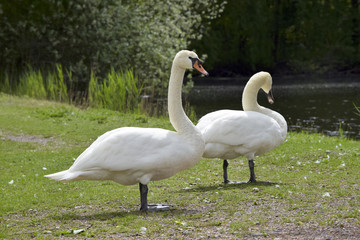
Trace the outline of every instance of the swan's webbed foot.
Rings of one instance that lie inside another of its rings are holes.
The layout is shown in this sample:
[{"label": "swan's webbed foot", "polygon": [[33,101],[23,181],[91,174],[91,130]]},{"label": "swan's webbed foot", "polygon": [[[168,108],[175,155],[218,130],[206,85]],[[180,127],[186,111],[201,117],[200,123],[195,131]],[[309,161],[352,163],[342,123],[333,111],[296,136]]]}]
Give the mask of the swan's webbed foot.
[{"label": "swan's webbed foot", "polygon": [[257,183],[257,180],[255,179],[250,178],[248,182],[249,183]]},{"label": "swan's webbed foot", "polygon": [[274,185],[278,184],[278,183],[266,181],[262,181],[252,180],[251,179],[247,182],[249,183],[253,183],[268,184],[274,184]]},{"label": "swan's webbed foot", "polygon": [[148,207],[147,211],[166,211],[170,209],[171,205],[161,204],[149,204]]},{"label": "swan's webbed foot", "polygon": [[228,184],[246,184],[246,182],[232,181],[228,181],[227,185]]}]

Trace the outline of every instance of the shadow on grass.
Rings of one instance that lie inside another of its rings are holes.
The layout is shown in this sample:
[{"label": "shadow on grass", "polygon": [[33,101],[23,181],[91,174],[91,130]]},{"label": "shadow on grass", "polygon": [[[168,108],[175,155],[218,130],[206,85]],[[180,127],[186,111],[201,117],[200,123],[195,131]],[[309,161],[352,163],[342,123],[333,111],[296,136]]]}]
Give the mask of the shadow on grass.
[{"label": "shadow on grass", "polygon": [[79,213],[75,211],[73,212],[62,213],[58,213],[51,218],[57,220],[84,220],[89,221],[87,220],[107,221],[111,219],[120,218],[126,218],[130,217],[131,218],[135,217],[148,216],[160,216],[162,217],[167,216],[195,214],[199,213],[199,210],[180,209],[172,206],[169,210],[153,211],[143,212],[139,210],[135,210],[129,211],[126,210],[122,211],[104,211],[93,213]]},{"label": "shadow on grass", "polygon": [[130,215],[141,215],[140,211],[136,212],[136,211],[131,212],[125,211],[120,211],[106,212],[102,211],[97,213],[90,213],[86,214],[82,213],[77,213],[75,210],[74,212],[62,213],[60,213],[52,217],[55,220],[98,220],[103,221],[108,220],[114,218],[122,218],[126,217]]},{"label": "shadow on grass", "polygon": [[265,187],[276,186],[274,185],[279,183],[265,182],[248,183],[246,182],[238,182],[234,183],[228,184],[221,183],[223,184],[213,185],[208,185],[206,186],[202,185],[196,186],[192,188],[186,189],[182,189],[175,192],[202,192],[213,191],[221,189],[229,189],[227,190],[234,189],[242,189],[253,188],[257,186],[263,186]]}]

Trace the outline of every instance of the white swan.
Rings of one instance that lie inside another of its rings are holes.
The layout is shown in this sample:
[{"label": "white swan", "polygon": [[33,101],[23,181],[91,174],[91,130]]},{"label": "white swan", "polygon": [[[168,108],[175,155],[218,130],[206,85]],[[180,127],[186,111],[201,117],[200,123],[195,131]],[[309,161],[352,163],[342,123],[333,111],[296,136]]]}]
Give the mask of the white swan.
[{"label": "white swan", "polygon": [[229,183],[227,173],[228,159],[233,159],[244,155],[249,160],[250,178],[249,182],[256,182],[253,160],[255,156],[261,155],[271,150],[279,145],[284,141],[287,134],[287,123],[281,114],[259,105],[257,101],[257,93],[261,87],[268,95],[269,102],[273,104],[272,90],[271,92],[272,83],[272,79],[270,74],[266,72],[259,72],[252,76],[246,85],[243,92],[242,101],[244,111],[230,110],[220,110],[207,114],[200,119],[197,126],[203,134],[206,145],[203,157],[208,158],[217,158],[224,159],[223,164],[223,171],[224,183]]},{"label": "white swan", "polygon": [[168,93],[168,109],[170,121],[177,132],[156,128],[147,128],[125,127],[112,130],[102,135],[94,142],[79,156],[71,167],[68,170],[44,176],[59,181],[66,182],[80,180],[111,180],[124,185],[131,185],[139,183],[140,188],[141,210],[145,211],[157,208],[147,204],[147,184],[151,181],[161,180],[172,176],[182,170],[192,167],[200,160],[204,150],[204,141],[201,133],[188,118],[184,112],[181,99],[181,91],[185,69],[195,68],[206,76],[208,74],[201,65],[201,62],[195,53],[187,50],[182,50],[176,54],[172,65]]}]

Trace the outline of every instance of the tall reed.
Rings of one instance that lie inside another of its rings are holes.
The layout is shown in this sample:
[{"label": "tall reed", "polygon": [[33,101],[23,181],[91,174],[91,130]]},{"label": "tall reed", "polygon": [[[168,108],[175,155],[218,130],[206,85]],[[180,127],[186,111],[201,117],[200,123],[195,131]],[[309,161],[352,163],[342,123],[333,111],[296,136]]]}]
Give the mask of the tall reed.
[{"label": "tall reed", "polygon": [[356,115],[360,116],[360,106],[357,106],[354,102],[353,104],[354,106],[356,111],[355,114],[358,114]]},{"label": "tall reed", "polygon": [[12,93],[12,87],[11,87],[9,75],[6,73],[2,74],[4,75],[0,75],[2,82],[1,80],[0,88],[0,92]]},{"label": "tall reed", "polygon": [[[63,71],[61,65],[56,65],[56,71],[50,71],[46,73],[43,73],[39,70],[35,70],[30,67],[28,69],[24,74],[20,75],[18,82],[15,86],[11,86],[9,82],[9,77],[6,73],[2,85],[0,86],[0,90],[7,93],[22,96],[26,96],[38,99],[45,99],[59,101],[63,102],[69,100],[68,95],[68,91],[64,77]],[[71,81],[71,75],[69,75],[70,79]]]},{"label": "tall reed", "polygon": [[[100,80],[93,74],[92,74],[89,82],[87,104],[92,107],[105,108],[120,111],[140,111],[141,101],[142,86],[131,70],[121,72],[117,72],[112,68],[105,79]],[[29,67],[27,71],[18,78],[17,84],[10,86],[9,76],[7,74],[3,74],[0,84],[0,90],[7,93],[22,96],[27,96],[39,99],[45,99],[63,102],[73,102],[69,99],[77,96],[72,88],[69,88],[71,81],[71,72],[64,73],[63,69],[61,65],[56,65],[56,70],[47,72],[42,72]],[[80,99],[73,99],[76,103]],[[83,92],[81,96],[85,96],[85,93]]]},{"label": "tall reed", "polygon": [[41,99],[46,99],[46,93],[43,76],[42,75],[40,71],[36,71],[31,68],[29,68],[29,69],[25,74],[21,76],[19,80],[19,84],[16,90],[16,94],[19,95],[23,95],[34,98]]},{"label": "tall reed", "polygon": [[117,73],[113,68],[107,76],[107,79],[104,79],[102,82],[98,80],[94,74],[91,74],[91,78],[89,83],[88,96],[89,106],[94,107],[105,108],[120,111],[130,111],[139,110],[141,99],[140,95],[142,90],[142,85],[140,85],[138,79],[134,76],[132,71],[128,70],[124,72]]},{"label": "tall reed", "polygon": [[[57,72],[49,72],[47,75],[45,83],[46,91],[47,95],[47,99],[52,100],[63,102],[69,100],[68,95],[68,89],[65,81],[63,72],[62,67],[61,65],[56,65]],[[71,81],[71,73],[67,76],[69,77],[69,81]]]}]

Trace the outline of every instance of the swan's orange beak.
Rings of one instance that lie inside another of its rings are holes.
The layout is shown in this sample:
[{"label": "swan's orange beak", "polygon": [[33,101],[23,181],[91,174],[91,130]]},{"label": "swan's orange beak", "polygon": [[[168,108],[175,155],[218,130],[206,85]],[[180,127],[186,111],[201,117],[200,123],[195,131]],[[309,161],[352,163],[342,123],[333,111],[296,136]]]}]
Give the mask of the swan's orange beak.
[{"label": "swan's orange beak", "polygon": [[200,72],[201,73],[205,75],[206,76],[208,76],[209,75],[205,69],[204,69],[199,61],[200,60],[196,60],[194,64],[193,63],[193,68],[194,68]]},{"label": "swan's orange beak", "polygon": [[272,91],[271,89],[267,95],[268,101],[271,105],[272,104],[274,103],[274,98],[272,92]]}]

